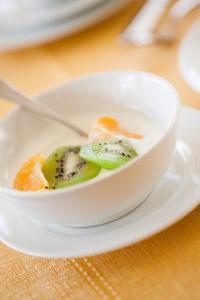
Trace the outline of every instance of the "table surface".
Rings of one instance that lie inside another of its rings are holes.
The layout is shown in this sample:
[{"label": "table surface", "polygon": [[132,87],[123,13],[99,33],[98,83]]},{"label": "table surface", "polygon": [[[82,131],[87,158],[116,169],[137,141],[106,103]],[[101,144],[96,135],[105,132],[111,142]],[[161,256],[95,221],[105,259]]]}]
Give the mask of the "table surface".
[{"label": "table surface", "polygon": [[[61,259],[56,260],[36,258],[18,253],[2,244],[0,246],[0,299],[46,299],[50,300],[61,299],[113,299],[117,300],[124,299],[163,299],[200,299],[200,287],[199,283],[200,275],[200,208],[197,208],[186,217],[175,225],[161,233],[138,244],[112,253],[86,258],[73,260]],[[51,86],[61,83],[66,80],[85,74],[106,70],[120,69],[145,70],[162,75],[173,83],[181,96],[182,103],[200,109],[200,96],[189,87],[182,78],[177,65],[177,50],[185,31],[200,14],[200,10],[196,10],[186,17],[179,26],[177,42],[172,46],[153,45],[140,48],[134,46],[123,48],[119,46],[117,36],[135,13],[143,1],[138,2],[102,23],[71,37],[39,47],[7,53],[0,54],[0,74],[11,81],[28,94],[33,95]],[[0,115],[4,114],[12,108],[12,104],[0,100]]]}]

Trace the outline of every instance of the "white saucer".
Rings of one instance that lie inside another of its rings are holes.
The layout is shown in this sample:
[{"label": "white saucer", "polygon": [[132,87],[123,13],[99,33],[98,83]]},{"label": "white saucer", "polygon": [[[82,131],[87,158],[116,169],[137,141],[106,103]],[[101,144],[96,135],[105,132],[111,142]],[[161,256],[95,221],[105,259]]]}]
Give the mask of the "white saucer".
[{"label": "white saucer", "polygon": [[194,23],[187,33],[181,44],[179,52],[179,66],[182,74],[184,78],[191,87],[195,90],[200,93],[200,18],[198,21]]},{"label": "white saucer", "polygon": [[[198,138],[198,133],[200,129],[200,112],[188,107],[184,107],[181,112],[179,126],[178,143],[169,168],[167,172],[151,195],[145,202],[132,212],[122,218],[107,224],[90,228],[74,229],[76,228],[66,228],[65,234],[57,234],[40,227],[34,226],[24,217],[14,212],[3,204],[3,199],[1,199],[0,206],[0,238],[3,243],[18,251],[35,256],[61,258],[65,258],[78,257],[92,255],[114,250],[140,241],[164,229],[178,221],[196,207],[200,202],[200,144]],[[56,231],[55,226],[52,230]]]},{"label": "white saucer", "polygon": [[35,27],[35,28],[19,31],[9,33],[0,31],[0,51],[4,51],[13,50],[21,48],[28,47],[41,44],[47,42],[66,36],[70,35],[100,21],[116,12],[124,7],[133,0],[102,0],[94,9],[94,7],[69,18],[64,17],[48,24]]}]

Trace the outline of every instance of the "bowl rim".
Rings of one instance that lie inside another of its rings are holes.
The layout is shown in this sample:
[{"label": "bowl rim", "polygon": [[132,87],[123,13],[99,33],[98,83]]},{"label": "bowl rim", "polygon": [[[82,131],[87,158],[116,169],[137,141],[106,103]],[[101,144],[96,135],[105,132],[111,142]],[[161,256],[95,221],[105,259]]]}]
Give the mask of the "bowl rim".
[{"label": "bowl rim", "polygon": [[[97,77],[117,75],[121,76],[130,74],[131,75],[138,75],[152,79],[162,84],[171,91],[174,95],[175,107],[175,111],[173,119],[170,122],[167,128],[161,135],[155,143],[149,147],[149,149],[142,154],[118,168],[106,174],[102,177],[96,177],[85,182],[75,185],[70,186],[65,188],[55,190],[51,190],[39,191],[29,191],[25,192],[10,188],[0,186],[0,194],[2,193],[13,198],[26,198],[26,201],[31,200],[33,197],[36,201],[36,198],[40,200],[42,196],[43,197],[53,196],[65,194],[82,189],[86,188],[91,185],[103,181],[112,176],[116,175],[121,172],[140,161],[152,152],[153,149],[157,147],[173,128],[178,120],[180,109],[180,98],[176,89],[169,81],[162,77],[156,74],[149,72],[137,70],[116,70],[112,71],[108,71],[93,73],[88,75],[82,76],[77,77],[77,78],[65,81],[60,84],[46,89],[32,98],[33,100],[40,99],[44,96],[48,96],[52,91],[56,91],[69,86],[91,78]],[[12,110],[0,118],[0,127],[2,122],[10,117],[18,111],[24,109],[17,105]]]}]

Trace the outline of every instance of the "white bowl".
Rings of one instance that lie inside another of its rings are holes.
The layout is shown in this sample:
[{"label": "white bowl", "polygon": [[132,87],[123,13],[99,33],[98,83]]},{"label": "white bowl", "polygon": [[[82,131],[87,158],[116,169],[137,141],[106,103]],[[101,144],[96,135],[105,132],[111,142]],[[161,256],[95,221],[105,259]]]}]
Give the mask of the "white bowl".
[{"label": "white bowl", "polygon": [[[68,119],[74,114],[84,114],[96,111],[107,111],[108,115],[114,105],[126,106],[131,109],[136,107],[149,113],[162,121],[163,127],[161,135],[155,143],[151,146],[147,152],[114,171],[101,178],[96,178],[81,184],[63,189],[53,191],[37,192],[20,192],[11,188],[11,183],[16,172],[22,162],[35,153],[42,150],[47,153],[58,145],[50,139],[56,133],[46,131],[50,128],[58,130],[59,135],[63,128],[56,124],[51,127],[52,123],[34,114],[18,108],[5,116],[0,123],[0,150],[4,157],[0,162],[1,173],[0,178],[0,193],[7,197],[7,203],[31,219],[43,224],[51,224],[83,227],[101,224],[115,219],[125,214],[139,205],[146,199],[166,170],[176,143],[178,114],[179,110],[179,99],[173,86],[163,79],[155,75],[143,72],[117,71],[93,75],[68,82],[61,86],[51,89],[36,98],[40,101],[44,101]],[[68,135],[72,133],[66,131]]]}]

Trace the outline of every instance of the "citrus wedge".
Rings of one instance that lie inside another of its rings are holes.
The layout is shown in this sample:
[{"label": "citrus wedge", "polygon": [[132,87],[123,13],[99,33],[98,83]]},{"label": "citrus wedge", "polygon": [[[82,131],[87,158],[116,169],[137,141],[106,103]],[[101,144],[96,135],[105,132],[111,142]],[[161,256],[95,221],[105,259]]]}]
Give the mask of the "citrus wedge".
[{"label": "citrus wedge", "polygon": [[38,191],[46,189],[48,189],[49,185],[42,172],[42,165],[43,167],[45,161],[44,157],[40,154],[36,154],[36,155],[31,158],[31,159],[24,163],[22,167],[17,174],[14,180],[14,188],[21,191]]},{"label": "citrus wedge", "polygon": [[143,136],[137,133],[130,132],[120,127],[118,121],[113,118],[106,116],[96,120],[94,124],[93,124],[89,133],[89,141],[92,142],[99,140],[105,140],[114,138],[117,135],[121,135],[125,136],[129,138],[135,138],[139,139]]}]

